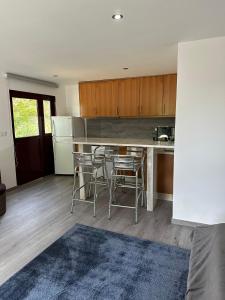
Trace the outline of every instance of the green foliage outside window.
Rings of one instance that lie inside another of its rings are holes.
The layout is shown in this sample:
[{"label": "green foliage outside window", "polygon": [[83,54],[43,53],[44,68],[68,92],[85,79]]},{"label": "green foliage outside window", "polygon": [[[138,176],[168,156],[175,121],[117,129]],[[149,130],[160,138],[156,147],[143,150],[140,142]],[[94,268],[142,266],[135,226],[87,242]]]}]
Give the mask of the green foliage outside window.
[{"label": "green foliage outside window", "polygon": [[27,99],[17,98],[13,98],[13,115],[14,119],[15,137],[17,138],[33,136],[38,136],[39,134],[38,120],[37,105],[37,100]]},{"label": "green foliage outside window", "polygon": [[45,133],[50,133],[52,132],[51,127],[51,110],[50,101],[43,100],[45,101],[43,101],[44,117]]}]

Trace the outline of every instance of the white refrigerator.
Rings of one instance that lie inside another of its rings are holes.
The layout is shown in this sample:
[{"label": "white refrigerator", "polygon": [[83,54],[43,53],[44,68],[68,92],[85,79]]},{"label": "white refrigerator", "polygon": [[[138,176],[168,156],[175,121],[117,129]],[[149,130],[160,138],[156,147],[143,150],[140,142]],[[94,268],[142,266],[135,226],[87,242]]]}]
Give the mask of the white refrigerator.
[{"label": "white refrigerator", "polygon": [[72,151],[73,153],[73,145],[72,141],[78,137],[85,137],[85,123],[84,119],[78,117],[64,116],[53,116],[52,119],[52,132],[53,146],[54,154],[55,174],[69,175],[73,174],[74,170],[73,166],[74,166]]}]

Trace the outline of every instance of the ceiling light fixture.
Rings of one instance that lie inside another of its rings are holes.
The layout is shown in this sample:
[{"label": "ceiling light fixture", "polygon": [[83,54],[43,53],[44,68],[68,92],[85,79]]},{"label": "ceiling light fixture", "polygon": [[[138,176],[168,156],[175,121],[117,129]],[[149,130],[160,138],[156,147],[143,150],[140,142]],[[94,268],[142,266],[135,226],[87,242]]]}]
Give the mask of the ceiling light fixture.
[{"label": "ceiling light fixture", "polygon": [[115,20],[121,20],[123,17],[123,15],[121,14],[115,14],[111,17]]}]

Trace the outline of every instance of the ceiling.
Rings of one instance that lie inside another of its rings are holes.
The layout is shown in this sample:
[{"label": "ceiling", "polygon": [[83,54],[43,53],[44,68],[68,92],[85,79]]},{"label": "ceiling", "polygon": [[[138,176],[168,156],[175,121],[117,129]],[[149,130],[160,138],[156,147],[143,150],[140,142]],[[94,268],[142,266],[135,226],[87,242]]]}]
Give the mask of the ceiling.
[{"label": "ceiling", "polygon": [[[225,35],[225,0],[112,0],[0,0],[0,72],[13,72],[18,74],[67,83],[71,83],[75,81],[157,74],[176,72],[177,62],[177,44],[181,41],[186,41]],[[112,20],[112,15],[116,12],[121,12],[124,16],[123,20],[118,22]],[[58,74],[59,78],[53,78],[53,74]],[[128,70],[123,70],[123,67],[128,67]]]}]

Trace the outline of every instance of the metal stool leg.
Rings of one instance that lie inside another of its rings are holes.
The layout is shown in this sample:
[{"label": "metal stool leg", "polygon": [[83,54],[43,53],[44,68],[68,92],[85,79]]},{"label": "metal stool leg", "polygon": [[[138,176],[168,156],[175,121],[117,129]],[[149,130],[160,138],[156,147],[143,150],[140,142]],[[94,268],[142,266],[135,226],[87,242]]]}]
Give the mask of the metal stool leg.
[{"label": "metal stool leg", "polygon": [[107,168],[106,163],[105,163],[104,167],[103,167],[106,179],[107,183],[108,189],[110,189],[110,182],[108,174],[108,172]]},{"label": "metal stool leg", "polygon": [[114,184],[113,171],[111,175],[110,188],[110,193],[109,206],[108,219],[111,219],[111,207],[113,195]]},{"label": "metal stool leg", "polygon": [[74,208],[74,201],[72,199],[71,210],[71,214],[73,214]]},{"label": "metal stool leg", "polygon": [[79,188],[78,188],[74,191],[73,196],[71,208],[71,214],[73,214],[75,205],[76,200],[75,202],[76,195],[79,190]]},{"label": "metal stool leg", "polygon": [[88,195],[89,199],[91,197],[92,187],[92,183],[91,185],[92,180],[90,179],[88,190]]},{"label": "metal stool leg", "polygon": [[117,187],[117,183],[118,179],[117,174],[118,176],[118,170],[116,170],[114,176],[115,174],[115,177],[113,181],[112,194],[112,203],[115,204],[117,203],[117,200],[115,196]]},{"label": "metal stool leg", "polygon": [[88,188],[88,194],[87,192],[88,198],[91,198],[92,194],[92,189],[93,179],[93,175],[91,171],[88,175],[88,177],[87,182],[88,180],[87,184]]},{"label": "metal stool leg", "polygon": [[74,171],[74,177],[73,184],[72,197],[71,210],[71,214],[73,213],[74,203],[75,201],[74,200],[76,193],[76,177],[77,173],[75,172],[77,172],[77,168],[75,168]]},{"label": "metal stool leg", "polygon": [[141,170],[141,176],[142,184],[141,182],[142,193],[141,198],[142,196],[141,205],[143,208],[144,206],[144,192],[145,188],[144,181],[144,168],[142,165]]},{"label": "metal stool leg", "polygon": [[138,186],[138,173],[136,170],[136,186],[135,190],[136,194],[135,203],[135,224],[139,223],[138,222],[138,200],[139,196],[138,189],[139,191]]},{"label": "metal stool leg", "polygon": [[93,205],[94,207],[94,211],[93,216],[96,217],[96,207],[97,193],[97,183],[96,185],[97,177],[97,170],[94,171],[95,174],[94,177],[95,175],[94,180],[94,201]]},{"label": "metal stool leg", "polygon": [[105,180],[106,178],[105,167],[105,163],[104,166],[102,168],[103,179]]}]

